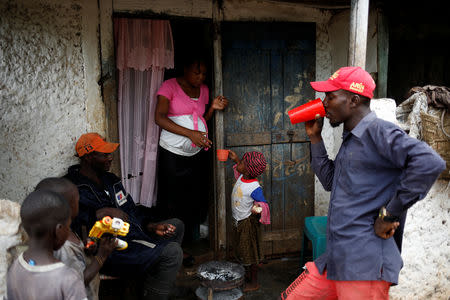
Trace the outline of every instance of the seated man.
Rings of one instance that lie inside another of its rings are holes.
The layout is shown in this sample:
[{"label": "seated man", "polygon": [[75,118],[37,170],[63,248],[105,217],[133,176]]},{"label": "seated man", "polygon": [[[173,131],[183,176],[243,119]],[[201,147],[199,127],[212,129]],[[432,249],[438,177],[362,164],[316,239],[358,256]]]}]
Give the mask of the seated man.
[{"label": "seated man", "polygon": [[135,276],[143,279],[144,287],[144,299],[167,299],[169,292],[173,285],[182,262],[182,250],[180,245],[182,241],[184,232],[184,225],[179,219],[172,219],[157,224],[146,222],[145,217],[140,215],[130,194],[125,191],[120,179],[109,171],[112,159],[112,154],[119,145],[115,143],[108,143],[96,133],[88,133],[81,136],[76,144],[77,155],[80,159],[80,165],[71,166],[66,177],[78,187],[80,197],[79,202],[79,213],[72,223],[72,229],[81,236],[84,226],[88,232],[97,220],[107,216],[120,218],[130,224],[128,236],[120,238],[128,242],[128,248],[122,251],[114,251],[106,260],[101,272],[108,275],[126,277]]}]

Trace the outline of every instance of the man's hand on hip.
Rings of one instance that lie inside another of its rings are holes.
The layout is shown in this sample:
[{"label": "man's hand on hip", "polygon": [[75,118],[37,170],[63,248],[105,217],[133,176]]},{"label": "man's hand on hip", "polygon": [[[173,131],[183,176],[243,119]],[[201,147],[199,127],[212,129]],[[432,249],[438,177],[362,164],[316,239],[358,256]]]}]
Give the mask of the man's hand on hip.
[{"label": "man's hand on hip", "polygon": [[379,218],[378,217],[375,221],[374,226],[375,234],[379,237],[385,239],[387,239],[393,236],[396,230],[400,224],[399,222],[386,222]]}]

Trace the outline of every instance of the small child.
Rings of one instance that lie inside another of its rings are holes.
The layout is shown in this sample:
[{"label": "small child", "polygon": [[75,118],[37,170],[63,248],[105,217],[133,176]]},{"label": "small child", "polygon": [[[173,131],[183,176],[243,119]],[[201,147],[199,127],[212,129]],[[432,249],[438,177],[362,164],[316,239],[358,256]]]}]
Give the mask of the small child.
[{"label": "small child", "polygon": [[11,300],[32,299],[50,299],[55,300],[70,299],[77,300],[86,299],[86,294],[83,282],[76,272],[62,263],[54,257],[53,251],[58,250],[66,241],[70,231],[70,208],[66,200],[59,195],[49,191],[34,191],[28,195],[21,206],[20,213],[22,224],[29,238],[28,243],[28,249],[17,258],[10,267],[7,274],[7,299]]},{"label": "small child", "polygon": [[[77,234],[70,230],[69,235],[67,240],[60,249],[54,252],[55,257],[60,260],[69,267],[75,270],[84,281],[86,288],[86,292],[88,300],[97,300],[98,296],[100,280],[99,275],[99,271],[106,259],[116,246],[114,238],[104,236],[100,241],[96,256],[90,256],[86,255],[83,242]],[[38,183],[35,190],[45,190],[57,193],[65,198],[71,209],[71,220],[73,221],[78,214],[79,208],[79,197],[78,188],[71,182],[64,178],[47,178]]]},{"label": "small child", "polygon": [[243,292],[259,290],[259,286],[257,279],[258,264],[262,258],[260,246],[260,227],[258,221],[264,224],[270,224],[270,212],[261,187],[258,182],[257,177],[263,173],[266,167],[266,161],[262,153],[258,152],[246,152],[240,160],[234,151],[229,151],[229,157],[237,164],[233,167],[235,172],[235,176],[237,180],[233,188],[231,200],[232,202],[232,212],[234,223],[233,229],[235,238],[234,243],[234,248],[238,258],[244,266],[246,270],[246,283]]}]

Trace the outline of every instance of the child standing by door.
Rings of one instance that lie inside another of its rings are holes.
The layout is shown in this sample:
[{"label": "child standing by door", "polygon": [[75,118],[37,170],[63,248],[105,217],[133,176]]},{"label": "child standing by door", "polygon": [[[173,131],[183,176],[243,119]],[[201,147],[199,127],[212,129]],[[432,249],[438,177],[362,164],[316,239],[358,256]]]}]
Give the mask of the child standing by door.
[{"label": "child standing by door", "polygon": [[233,247],[237,257],[244,266],[246,270],[246,283],[243,291],[253,291],[259,289],[259,285],[257,281],[257,274],[258,264],[262,258],[260,243],[260,227],[259,222],[266,224],[270,224],[270,214],[267,202],[264,197],[262,189],[257,179],[265,170],[266,166],[266,161],[262,153],[253,151],[245,153],[240,160],[234,151],[230,151],[229,156],[236,164],[233,168],[235,172],[235,176],[237,180],[233,188],[231,200],[232,200],[233,229],[234,233],[234,243]]}]

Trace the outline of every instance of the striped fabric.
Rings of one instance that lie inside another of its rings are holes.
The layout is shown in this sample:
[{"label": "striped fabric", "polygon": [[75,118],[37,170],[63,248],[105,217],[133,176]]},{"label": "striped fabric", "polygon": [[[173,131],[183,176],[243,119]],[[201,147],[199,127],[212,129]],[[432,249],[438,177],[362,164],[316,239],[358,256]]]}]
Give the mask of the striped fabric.
[{"label": "striped fabric", "polygon": [[265,170],[266,166],[266,160],[264,156],[261,152],[251,151],[253,152],[247,152],[243,155],[242,159],[245,163],[247,169],[251,177],[255,178],[262,174]]}]

